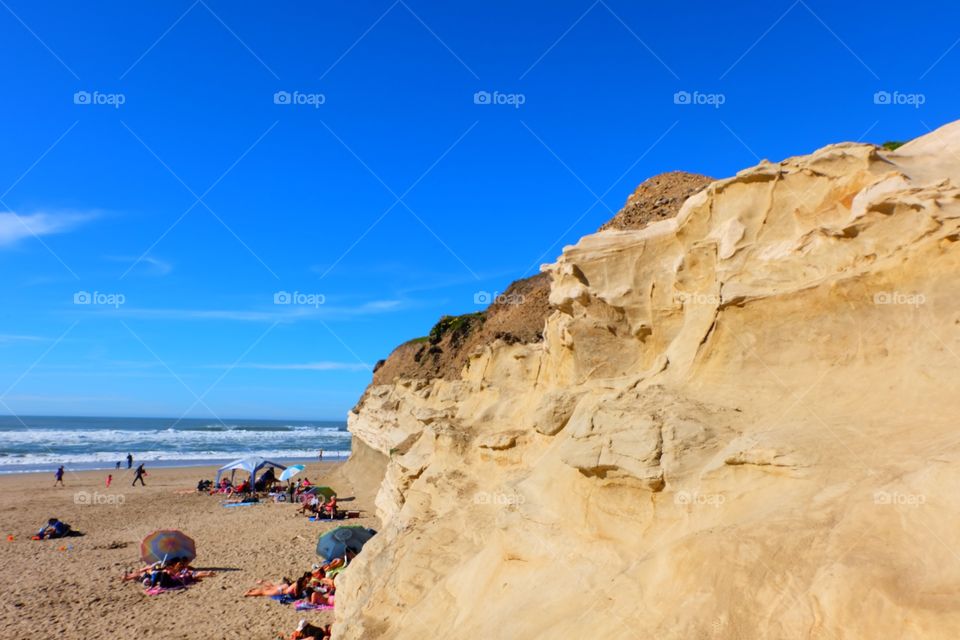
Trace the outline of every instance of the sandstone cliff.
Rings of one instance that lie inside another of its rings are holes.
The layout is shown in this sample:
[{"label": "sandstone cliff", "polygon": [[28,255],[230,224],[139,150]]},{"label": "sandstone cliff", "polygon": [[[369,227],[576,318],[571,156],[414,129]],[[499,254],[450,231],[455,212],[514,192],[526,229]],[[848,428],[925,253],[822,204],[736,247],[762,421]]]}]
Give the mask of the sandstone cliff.
[{"label": "sandstone cliff", "polygon": [[960,327],[960,122],[892,151],[864,144],[839,144],[778,163],[767,162],[711,184],[685,201],[678,215],[639,229],[607,229],[584,238],[548,267],[550,311],[538,342],[496,340],[467,355],[460,375],[377,380],[348,419],[355,440],[389,458],[376,502],[383,529],[339,580],[337,638],[954,638],[960,626],[960,484],[958,435]]}]

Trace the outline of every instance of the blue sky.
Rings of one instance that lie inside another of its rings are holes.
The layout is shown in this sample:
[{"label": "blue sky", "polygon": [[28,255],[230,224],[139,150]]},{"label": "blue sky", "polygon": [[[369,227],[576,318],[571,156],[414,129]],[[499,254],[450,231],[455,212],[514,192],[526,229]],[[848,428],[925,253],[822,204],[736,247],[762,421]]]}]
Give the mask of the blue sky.
[{"label": "blue sky", "polygon": [[[371,378],[369,367],[403,340],[425,334],[441,314],[476,311],[475,293],[500,291],[612,216],[637,184],[654,174],[678,168],[724,178],[762,158],[777,160],[836,141],[910,139],[957,118],[960,6],[951,2],[867,2],[641,3],[622,0],[284,2],[41,3],[1,0],[0,31],[4,49],[0,160],[0,413],[37,414],[341,419]],[[289,304],[274,304],[277,292],[299,293]],[[80,292],[90,293],[89,304],[74,303]]]}]

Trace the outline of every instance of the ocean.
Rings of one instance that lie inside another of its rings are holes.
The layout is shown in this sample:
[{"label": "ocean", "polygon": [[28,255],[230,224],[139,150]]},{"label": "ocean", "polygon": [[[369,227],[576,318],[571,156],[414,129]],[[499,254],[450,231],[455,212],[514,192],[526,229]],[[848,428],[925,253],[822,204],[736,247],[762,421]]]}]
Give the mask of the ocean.
[{"label": "ocean", "polygon": [[321,448],[324,459],[345,458],[350,452],[350,435],[344,422],[246,419],[240,420],[153,418],[0,416],[0,474],[52,470],[62,464],[73,470],[114,468],[129,453],[133,454],[135,462],[158,466],[190,466],[223,462],[254,454],[278,460],[316,459]]}]

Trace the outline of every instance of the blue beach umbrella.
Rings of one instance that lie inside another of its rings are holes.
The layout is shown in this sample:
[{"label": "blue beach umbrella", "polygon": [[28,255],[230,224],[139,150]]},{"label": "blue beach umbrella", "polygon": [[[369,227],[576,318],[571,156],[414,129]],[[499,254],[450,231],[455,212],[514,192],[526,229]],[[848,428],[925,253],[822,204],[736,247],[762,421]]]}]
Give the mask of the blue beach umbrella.
[{"label": "blue beach umbrella", "polygon": [[280,481],[285,481],[289,480],[296,475],[305,470],[305,466],[297,464],[286,468],[279,477]]},{"label": "blue beach umbrella", "polygon": [[375,530],[357,525],[352,526],[340,526],[319,536],[316,552],[328,562],[336,558],[344,557],[349,550],[359,554],[365,544],[376,534]]}]

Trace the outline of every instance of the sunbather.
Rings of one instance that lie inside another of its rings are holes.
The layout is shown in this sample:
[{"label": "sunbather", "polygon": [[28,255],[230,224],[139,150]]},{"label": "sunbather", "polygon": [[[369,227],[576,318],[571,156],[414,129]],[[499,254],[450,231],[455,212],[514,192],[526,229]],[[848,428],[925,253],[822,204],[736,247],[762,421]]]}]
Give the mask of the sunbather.
[{"label": "sunbather", "polygon": [[198,570],[191,566],[187,560],[177,560],[171,564],[169,570],[173,576],[181,580],[197,581],[203,578],[214,576],[216,572],[209,570]]},{"label": "sunbather", "polygon": [[307,591],[311,578],[311,572],[306,572],[294,582],[290,583],[289,579],[285,578],[277,585],[264,581],[257,581],[261,586],[249,590],[243,595],[246,597],[256,597],[260,596],[273,597],[286,597],[292,600],[297,600],[306,596]]}]

